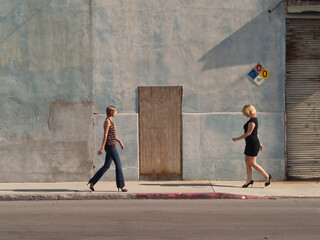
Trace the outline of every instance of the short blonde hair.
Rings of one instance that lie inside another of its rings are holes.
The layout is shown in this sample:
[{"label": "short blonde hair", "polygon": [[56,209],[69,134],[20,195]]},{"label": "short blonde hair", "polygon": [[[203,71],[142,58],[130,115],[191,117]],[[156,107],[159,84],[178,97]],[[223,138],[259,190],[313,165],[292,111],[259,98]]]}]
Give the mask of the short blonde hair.
[{"label": "short blonde hair", "polygon": [[244,106],[242,110],[242,114],[248,117],[255,117],[257,116],[256,111],[256,109],[254,108],[255,107],[249,104],[248,104]]}]

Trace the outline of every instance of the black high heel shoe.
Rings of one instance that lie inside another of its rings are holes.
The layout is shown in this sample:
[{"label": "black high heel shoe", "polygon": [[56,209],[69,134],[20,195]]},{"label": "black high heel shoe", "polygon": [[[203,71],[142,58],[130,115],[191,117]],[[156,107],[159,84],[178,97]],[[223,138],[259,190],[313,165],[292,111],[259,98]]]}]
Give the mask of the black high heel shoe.
[{"label": "black high heel shoe", "polygon": [[89,187],[91,191],[95,191],[94,186],[94,184],[89,182],[88,181],[87,185],[91,184],[90,185]]},{"label": "black high heel shoe", "polygon": [[120,189],[121,189],[122,192],[128,192],[128,191],[124,186],[123,188],[119,188],[118,189],[118,193]]},{"label": "black high heel shoe", "polygon": [[270,185],[271,178],[272,178],[270,174],[267,175],[269,175],[269,179],[268,182],[265,183],[265,187],[268,187],[266,186]]},{"label": "black high heel shoe", "polygon": [[250,184],[251,186],[251,188],[254,182],[254,180],[252,180],[248,183],[243,185],[242,188],[247,188]]}]

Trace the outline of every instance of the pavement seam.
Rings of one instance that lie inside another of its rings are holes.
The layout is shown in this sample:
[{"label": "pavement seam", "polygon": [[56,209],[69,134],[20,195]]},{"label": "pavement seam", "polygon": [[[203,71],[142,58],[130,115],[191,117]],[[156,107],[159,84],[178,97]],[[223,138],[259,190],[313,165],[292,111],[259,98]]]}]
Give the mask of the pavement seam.
[{"label": "pavement seam", "polygon": [[215,193],[216,192],[211,181],[211,179],[209,182],[213,192]]}]

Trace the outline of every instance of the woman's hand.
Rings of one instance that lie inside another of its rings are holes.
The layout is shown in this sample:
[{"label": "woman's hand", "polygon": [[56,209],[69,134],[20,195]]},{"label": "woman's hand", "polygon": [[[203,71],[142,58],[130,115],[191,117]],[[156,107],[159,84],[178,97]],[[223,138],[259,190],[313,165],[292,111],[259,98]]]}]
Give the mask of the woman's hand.
[{"label": "woman's hand", "polygon": [[237,140],[238,142],[238,138],[232,138],[232,141],[236,142]]},{"label": "woman's hand", "polygon": [[260,151],[263,151],[263,147],[260,143]]},{"label": "woman's hand", "polygon": [[98,155],[101,155],[103,153],[104,149],[102,148],[98,151]]},{"label": "woman's hand", "polygon": [[116,136],[116,141],[120,144],[122,151],[124,148],[124,146],[120,139],[119,140]]}]

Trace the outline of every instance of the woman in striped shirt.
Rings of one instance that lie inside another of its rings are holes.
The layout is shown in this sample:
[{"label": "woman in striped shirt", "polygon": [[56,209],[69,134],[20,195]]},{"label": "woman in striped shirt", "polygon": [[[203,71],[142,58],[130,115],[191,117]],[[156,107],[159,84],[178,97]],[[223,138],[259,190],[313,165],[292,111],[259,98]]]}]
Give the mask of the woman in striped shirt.
[{"label": "woman in striped shirt", "polygon": [[105,149],[106,153],[105,162],[104,164],[93,177],[89,180],[88,184],[90,184],[90,189],[94,192],[94,186],[109,168],[113,159],[116,167],[116,183],[119,192],[120,188],[123,193],[128,191],[125,187],[124,179],[122,170],[122,166],[120,160],[119,155],[116,148],[116,141],[120,144],[122,150],[124,149],[124,145],[116,136],[116,127],[113,121],[113,117],[115,117],[117,113],[116,108],[112,106],[108,106],[106,110],[107,117],[104,123],[104,137],[101,148],[98,152],[98,156],[102,154]]}]

